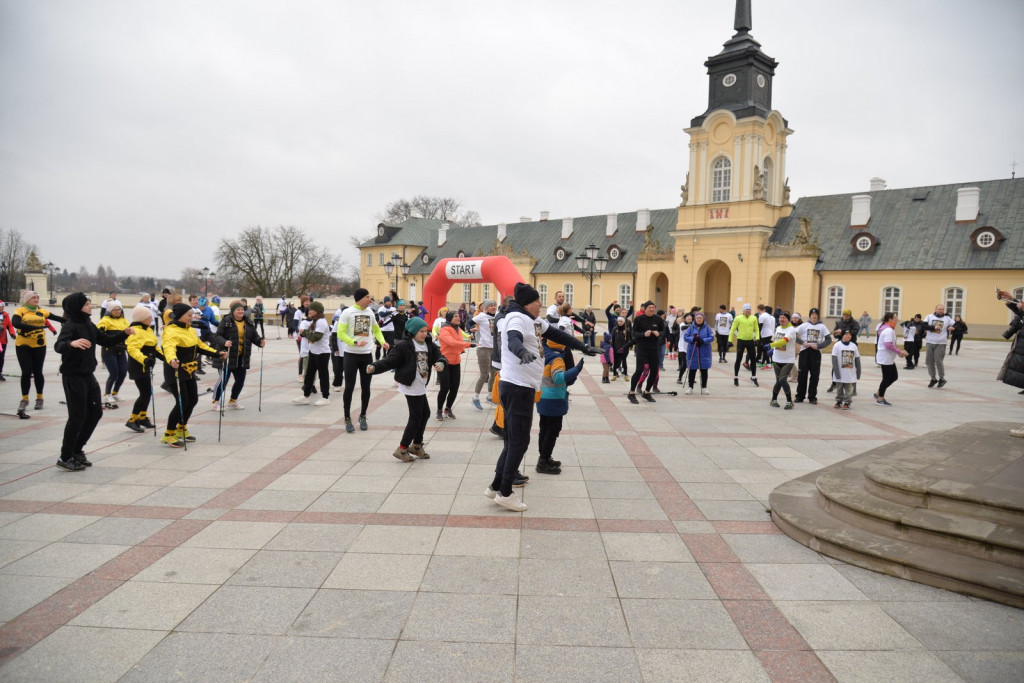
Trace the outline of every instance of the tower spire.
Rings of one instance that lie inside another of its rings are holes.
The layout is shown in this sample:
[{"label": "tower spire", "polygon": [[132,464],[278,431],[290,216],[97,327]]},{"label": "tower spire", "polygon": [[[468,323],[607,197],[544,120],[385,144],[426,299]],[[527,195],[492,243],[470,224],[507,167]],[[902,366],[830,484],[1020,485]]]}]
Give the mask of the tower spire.
[{"label": "tower spire", "polygon": [[750,0],[737,0],[736,3],[734,27],[738,35],[746,34],[752,30],[752,19],[751,4]]}]

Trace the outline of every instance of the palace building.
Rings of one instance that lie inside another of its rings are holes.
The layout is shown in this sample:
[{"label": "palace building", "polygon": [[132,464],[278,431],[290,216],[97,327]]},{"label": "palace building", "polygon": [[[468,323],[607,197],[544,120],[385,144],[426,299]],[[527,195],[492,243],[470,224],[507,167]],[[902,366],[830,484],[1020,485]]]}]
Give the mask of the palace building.
[{"label": "palace building", "polygon": [[[440,258],[504,255],[511,259],[524,280],[538,288],[545,306],[559,289],[576,308],[652,300],[661,308],[699,306],[714,312],[721,303],[738,310],[747,302],[803,312],[818,306],[824,319],[838,318],[844,308],[857,317],[866,310],[877,323],[885,311],[896,311],[902,321],[917,313],[928,314],[941,302],[950,315],[963,315],[973,337],[997,337],[1008,321],[1008,311],[993,295],[996,285],[1024,298],[1024,185],[1017,178],[889,190],[879,177],[866,182],[864,192],[800,198],[792,204],[786,170],[786,153],[791,130],[786,119],[772,107],[772,83],[778,63],[763,52],[753,35],[749,0],[737,0],[735,33],[706,64],[709,80],[708,108],[690,122],[689,164],[676,207],[550,220],[544,211],[539,219],[468,228],[435,220],[413,218],[396,225],[378,224],[376,236],[361,245],[361,284],[380,299],[398,282],[399,297],[422,300],[423,284]],[[493,284],[455,284],[447,299],[454,303],[496,298]],[[581,274],[576,258],[589,254],[606,258],[602,274],[591,277]],[[385,272],[392,259],[409,265],[408,274]]]}]

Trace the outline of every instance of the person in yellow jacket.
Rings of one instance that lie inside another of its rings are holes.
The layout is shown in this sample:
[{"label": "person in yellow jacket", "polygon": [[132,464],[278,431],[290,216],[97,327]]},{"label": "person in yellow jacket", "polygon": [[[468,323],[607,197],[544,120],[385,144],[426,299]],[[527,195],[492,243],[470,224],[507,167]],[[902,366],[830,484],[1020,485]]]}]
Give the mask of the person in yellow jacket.
[{"label": "person in yellow jacket", "polygon": [[[126,342],[118,342],[110,346],[103,347],[101,353],[101,359],[108,372],[103,399],[105,406],[116,408],[117,404],[119,391],[127,375],[128,369],[128,362]],[[122,331],[130,325],[124,315],[122,304],[116,299],[109,303],[105,314],[97,324],[97,328],[112,332]]]},{"label": "person in yellow jacket", "polygon": [[190,325],[193,314],[192,308],[186,304],[178,303],[172,307],[171,324],[165,326],[162,339],[163,347],[165,383],[170,386],[175,399],[174,405],[168,417],[166,430],[161,442],[176,448],[184,446],[186,442],[192,442],[196,439],[188,431],[187,422],[199,400],[195,375],[200,355],[225,358],[227,353],[217,351],[200,340]]},{"label": "person in yellow jacket", "polygon": [[21,399],[18,409],[19,415],[24,415],[28,405],[29,390],[33,379],[35,380],[36,393],[35,410],[43,409],[43,393],[44,385],[43,366],[46,354],[46,329],[50,320],[66,323],[65,318],[39,306],[39,294],[33,291],[26,292],[25,303],[14,311],[11,321],[17,332],[15,343],[17,357],[21,370]]},{"label": "person in yellow jacket", "polygon": [[145,304],[139,304],[133,309],[131,326],[136,332],[127,338],[128,370],[129,377],[134,381],[139,392],[139,396],[133,405],[132,412],[125,426],[137,432],[142,432],[146,429],[154,429],[155,425],[150,421],[147,410],[153,394],[152,383],[152,371],[157,358],[164,359],[155,332],[153,314],[149,306]]},{"label": "person in yellow jacket", "polygon": [[[739,370],[742,362],[744,367],[749,368],[751,372],[751,380],[755,386],[759,386],[756,375],[757,365],[756,360],[758,356],[758,345],[760,341],[760,334],[757,316],[753,315],[751,304],[745,303],[742,308],[742,314],[736,317],[730,330],[729,341],[735,342],[737,351],[734,369],[734,386],[739,386]],[[744,351],[747,353],[747,362],[743,362]]]}]

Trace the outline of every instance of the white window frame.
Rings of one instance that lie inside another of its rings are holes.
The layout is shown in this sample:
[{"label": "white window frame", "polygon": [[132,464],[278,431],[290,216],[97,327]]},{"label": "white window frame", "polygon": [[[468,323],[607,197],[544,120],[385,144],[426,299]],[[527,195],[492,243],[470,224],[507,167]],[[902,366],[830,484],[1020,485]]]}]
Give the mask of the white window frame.
[{"label": "white window frame", "polygon": [[632,298],[632,290],[630,284],[620,284],[618,288],[618,302],[621,307],[628,310],[630,301]]},{"label": "white window frame", "polygon": [[830,285],[826,290],[826,317],[833,318],[840,318],[845,307],[845,286],[841,285]]},{"label": "white window frame", "polygon": [[571,306],[575,305],[574,304],[574,287],[572,283],[565,283],[562,287],[563,295],[564,293],[565,302]]},{"label": "white window frame", "polygon": [[766,156],[763,160],[762,165],[763,177],[764,197],[765,203],[774,204],[773,190],[774,186],[774,162],[770,156]]},{"label": "white window frame", "polygon": [[[895,285],[885,285],[880,289],[881,303],[881,310],[883,315],[888,312],[892,312],[896,314],[898,320],[902,319],[902,287]],[[886,293],[890,290],[894,290],[895,296]],[[892,307],[889,302],[896,301],[895,307]]]},{"label": "white window frame", "polygon": [[385,261],[384,251],[380,251],[378,255],[379,256],[378,261],[378,266],[383,266]]},{"label": "white window frame", "polygon": [[547,304],[548,292],[548,288],[546,284],[540,284],[538,287],[538,292],[540,296],[540,300],[542,307],[547,307],[548,303]]},{"label": "white window frame", "polygon": [[[944,286],[942,300],[946,310],[946,315],[952,318],[956,315],[960,315],[962,318],[966,318],[966,306],[967,296],[966,287],[955,285]],[[959,300],[952,299],[951,294],[955,291],[959,291],[960,295]]]},{"label": "white window frame", "polygon": [[[997,238],[992,230],[984,230],[978,234],[975,241],[980,248],[987,249],[992,247],[995,243]],[[991,239],[987,243],[983,243],[983,238],[987,237]]]},{"label": "white window frame", "polygon": [[408,288],[409,296],[408,301],[417,301],[416,294],[416,284],[414,281],[410,281]]},{"label": "white window frame", "polygon": [[712,192],[711,203],[722,203],[729,202],[731,197],[732,169],[731,161],[728,156],[722,155],[713,160],[711,166],[711,175],[712,179],[711,188]]},{"label": "white window frame", "polygon": [[871,238],[865,235],[858,238],[855,243],[855,248],[860,252],[866,252],[870,250],[872,245]]},{"label": "white window frame", "polygon": [[468,304],[472,299],[472,287],[471,283],[464,283],[462,287],[462,302]]},{"label": "white window frame", "polygon": [[490,293],[490,283],[484,283],[482,286],[482,301],[487,300],[491,298]]},{"label": "white window frame", "polygon": [[369,267],[373,267],[373,253],[371,252],[367,252],[367,264],[365,264]]}]

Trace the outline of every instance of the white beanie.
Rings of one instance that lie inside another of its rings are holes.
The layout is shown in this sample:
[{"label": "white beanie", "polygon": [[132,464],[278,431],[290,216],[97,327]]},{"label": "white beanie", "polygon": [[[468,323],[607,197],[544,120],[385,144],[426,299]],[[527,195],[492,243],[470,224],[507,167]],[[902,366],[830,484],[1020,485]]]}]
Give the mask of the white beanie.
[{"label": "white beanie", "polygon": [[151,319],[153,316],[151,309],[145,304],[140,303],[135,306],[132,311],[132,322],[145,322]]}]

